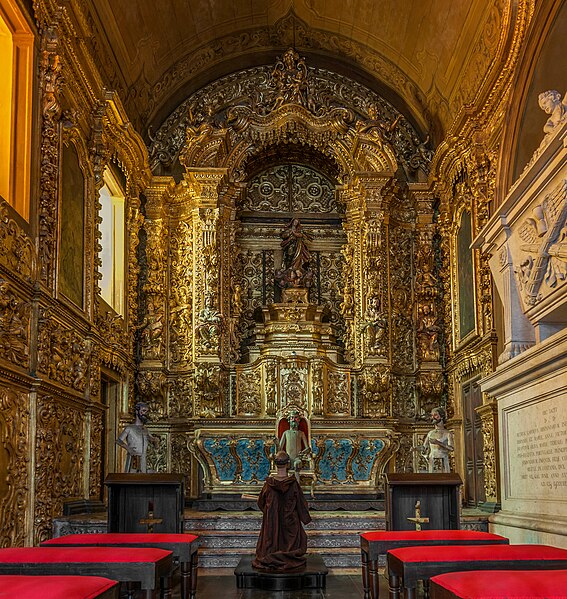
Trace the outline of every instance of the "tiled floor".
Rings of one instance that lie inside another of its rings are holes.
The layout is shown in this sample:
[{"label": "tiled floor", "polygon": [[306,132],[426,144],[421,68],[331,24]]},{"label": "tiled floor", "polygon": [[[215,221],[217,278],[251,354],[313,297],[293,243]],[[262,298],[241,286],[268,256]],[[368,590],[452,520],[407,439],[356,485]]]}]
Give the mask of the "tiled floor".
[{"label": "tiled floor", "polygon": [[[364,594],[360,573],[344,575],[331,573],[327,576],[326,588],[322,590],[306,590],[273,592],[254,589],[236,589],[236,576],[228,574],[217,576],[208,575],[208,571],[201,571],[199,575],[196,599],[340,599],[354,597],[362,599]],[[380,589],[381,597],[387,597],[387,586],[384,581],[384,591]]]}]

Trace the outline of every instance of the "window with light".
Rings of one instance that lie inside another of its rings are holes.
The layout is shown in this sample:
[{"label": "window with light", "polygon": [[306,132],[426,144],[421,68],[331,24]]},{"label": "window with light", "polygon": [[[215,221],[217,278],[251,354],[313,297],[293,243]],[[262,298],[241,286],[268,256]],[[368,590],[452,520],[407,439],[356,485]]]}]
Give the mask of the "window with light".
[{"label": "window with light", "polygon": [[102,277],[100,281],[101,293],[102,298],[119,314],[124,315],[125,265],[125,198],[124,193],[117,179],[110,169],[106,169],[104,177],[104,185],[100,192],[100,201],[101,205],[100,216],[102,220],[100,230],[102,237],[100,241],[102,249],[100,255],[101,263],[100,270]]},{"label": "window with light", "polygon": [[0,0],[0,194],[24,219],[29,220],[32,102],[33,60],[33,35],[29,26],[15,0]]}]

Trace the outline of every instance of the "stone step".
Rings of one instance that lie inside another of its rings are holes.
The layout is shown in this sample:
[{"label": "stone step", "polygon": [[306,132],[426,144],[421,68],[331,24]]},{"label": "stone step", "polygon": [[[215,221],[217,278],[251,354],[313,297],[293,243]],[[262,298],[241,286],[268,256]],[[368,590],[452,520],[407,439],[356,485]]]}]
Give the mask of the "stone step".
[{"label": "stone step", "polygon": [[[330,568],[359,568],[361,564],[360,550],[351,548],[324,548],[314,549],[310,548],[308,553],[315,553],[321,556],[326,566]],[[248,551],[237,551],[231,548],[218,549],[213,552],[209,552],[199,549],[199,568],[235,568],[243,555],[250,555],[254,553],[253,549]]]},{"label": "stone step", "polygon": [[[224,530],[245,531],[260,530],[262,519],[262,514],[258,512],[238,512],[234,513],[224,512],[192,512],[186,511],[184,518],[184,531],[190,532],[210,530],[215,531]],[[337,512],[321,512],[311,511],[312,522],[306,528],[312,530],[354,530],[359,531],[380,530],[385,528],[384,512],[357,512],[353,513]]]},{"label": "stone step", "polygon": [[[258,537],[258,531],[224,531],[192,530],[193,534],[199,535],[200,539],[200,546],[203,551],[207,551],[222,548],[233,548],[237,549],[244,548],[255,548]],[[359,536],[358,532],[347,531],[343,530],[310,530],[306,527],[309,548],[325,548],[336,547],[349,548],[358,546],[359,542]]]}]

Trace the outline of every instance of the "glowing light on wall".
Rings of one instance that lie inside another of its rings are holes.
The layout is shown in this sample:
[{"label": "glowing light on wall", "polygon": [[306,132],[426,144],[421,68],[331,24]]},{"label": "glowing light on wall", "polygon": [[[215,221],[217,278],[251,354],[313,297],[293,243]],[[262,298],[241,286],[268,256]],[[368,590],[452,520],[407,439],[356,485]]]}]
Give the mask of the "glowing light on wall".
[{"label": "glowing light on wall", "polygon": [[125,197],[116,180],[107,168],[104,178],[105,183],[100,192],[101,209],[100,214],[102,221],[100,228],[102,237],[100,242],[102,249],[99,257],[102,263],[100,269],[102,277],[100,281],[101,293],[102,298],[119,314],[124,314],[125,246]]}]

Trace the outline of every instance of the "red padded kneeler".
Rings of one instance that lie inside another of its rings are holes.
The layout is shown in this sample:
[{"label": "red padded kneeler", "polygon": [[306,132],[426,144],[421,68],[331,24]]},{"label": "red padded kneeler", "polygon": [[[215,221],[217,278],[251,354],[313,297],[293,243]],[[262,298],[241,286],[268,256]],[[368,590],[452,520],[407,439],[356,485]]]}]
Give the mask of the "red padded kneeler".
[{"label": "red padded kneeler", "polygon": [[155,546],[164,543],[185,543],[190,544],[200,538],[196,535],[181,533],[93,533],[91,534],[77,534],[67,535],[55,538],[42,542],[42,546],[54,545],[67,546],[85,545],[118,546],[130,545],[135,546],[145,545],[150,546]]},{"label": "red padded kneeler", "polygon": [[90,576],[36,576],[14,575],[1,575],[0,580],[0,597],[19,597],[23,599],[94,599],[98,598],[113,599],[119,597],[119,583],[106,578]]},{"label": "red padded kneeler", "polygon": [[440,545],[452,545],[509,544],[508,539],[499,535],[480,531],[458,530],[451,529],[447,530],[401,531],[373,531],[360,534],[362,565],[362,576],[365,599],[378,599],[379,586],[378,581],[378,560],[380,555],[385,555],[387,551],[404,547]]},{"label": "red padded kneeler", "polygon": [[181,533],[94,533],[92,534],[79,534],[67,535],[51,539],[42,543],[41,547],[78,547],[82,546],[111,547],[152,547],[171,551],[174,557],[179,559],[181,574],[181,594],[184,599],[191,599],[195,596],[197,581],[197,552],[199,544],[197,535]]},{"label": "red padded kneeler", "polygon": [[74,548],[66,547],[49,548],[41,547],[23,547],[18,548],[0,548],[0,564],[4,566],[8,564],[19,564],[78,563],[138,563],[143,562],[154,563],[168,556],[171,552],[159,549],[149,548],[139,548],[132,550],[123,548],[89,547],[78,547]]},{"label": "red padded kneeler", "polygon": [[411,531],[377,531],[362,533],[360,536],[368,541],[376,541],[399,542],[409,541],[414,542],[418,546],[425,541],[430,544],[435,541],[460,541],[469,542],[476,541],[480,542],[495,541],[503,543],[507,543],[508,539],[496,534],[486,532],[466,530],[451,530],[433,530]]},{"label": "red padded kneeler", "polygon": [[[413,599],[417,580],[428,580],[433,577],[445,573],[478,570],[558,570],[567,569],[567,550],[551,546],[531,544],[533,545],[482,545],[472,546],[468,545],[436,546],[433,551],[431,547],[412,547],[392,550],[387,553],[391,599],[398,599],[402,590],[400,584],[402,580],[408,599]],[[541,577],[545,576],[544,572],[540,572]]]},{"label": "red padded kneeler", "polygon": [[431,599],[530,599],[541,598],[552,599],[567,598],[567,570],[555,570],[551,572],[542,572],[538,570],[521,571],[511,570],[493,570],[483,571],[455,572],[436,576],[431,579]]},{"label": "red padded kneeler", "polygon": [[162,578],[165,586],[161,589],[166,596],[170,593],[169,585],[173,564],[172,552],[154,548],[117,548],[95,547],[20,547],[20,548],[0,548],[0,575],[28,574],[33,575],[84,575],[99,576],[117,580],[121,582],[137,582],[146,592],[146,598],[150,598]]},{"label": "red padded kneeler", "polygon": [[507,561],[535,560],[542,561],[567,560],[567,550],[547,545],[526,544],[524,545],[483,545],[475,546],[468,545],[436,546],[434,551],[427,547],[412,547],[392,550],[388,552],[388,556],[392,556],[406,563],[412,562],[421,564],[447,562],[457,562],[461,563],[472,562],[488,562],[500,560]]}]

